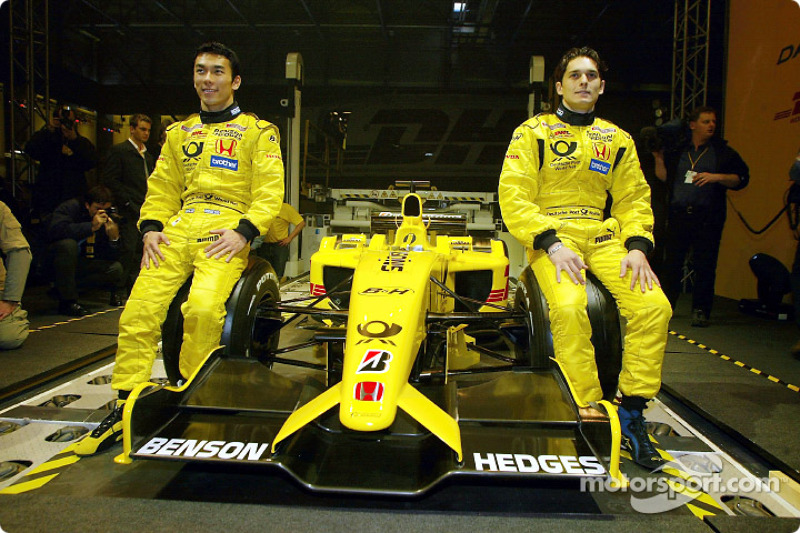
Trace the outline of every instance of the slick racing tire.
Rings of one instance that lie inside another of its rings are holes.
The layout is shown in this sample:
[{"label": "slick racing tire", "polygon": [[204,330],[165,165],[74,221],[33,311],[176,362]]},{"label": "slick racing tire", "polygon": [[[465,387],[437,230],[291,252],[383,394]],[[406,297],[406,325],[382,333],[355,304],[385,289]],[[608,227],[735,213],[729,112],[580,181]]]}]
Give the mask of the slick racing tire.
[{"label": "slick racing tire", "polygon": [[[250,256],[249,261],[226,303],[226,315],[219,344],[224,346],[222,356],[228,358],[252,358],[276,349],[279,343],[281,318],[280,312],[269,309],[280,300],[278,278],[269,262],[257,257]],[[162,330],[162,348],[163,360],[168,379],[174,385],[184,378],[179,372],[179,357],[183,334],[183,318],[180,307],[188,298],[192,277],[190,277],[178,291],[169,308]]]},{"label": "slick racing tire", "polygon": [[[594,347],[599,379],[605,399],[612,400],[616,393],[622,361],[622,342],[619,312],[615,301],[610,293],[591,272],[586,271],[587,310],[592,330],[591,341]],[[528,331],[528,346],[516,346],[516,358],[528,361],[532,369],[545,369],[553,366],[551,359],[554,355],[552,334],[550,329],[549,310],[546,300],[529,265],[521,274],[517,288],[514,305],[515,310],[523,313]]]}]

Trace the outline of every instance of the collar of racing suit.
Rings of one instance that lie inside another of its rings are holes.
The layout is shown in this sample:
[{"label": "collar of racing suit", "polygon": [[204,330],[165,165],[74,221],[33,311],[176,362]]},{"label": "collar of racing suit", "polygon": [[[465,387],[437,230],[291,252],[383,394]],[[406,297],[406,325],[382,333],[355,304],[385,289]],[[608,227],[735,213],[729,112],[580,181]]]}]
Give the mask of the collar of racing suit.
[{"label": "collar of racing suit", "polygon": [[242,112],[235,100],[230,106],[223,110],[214,112],[200,111],[200,118],[203,124],[218,123],[225,122],[231,120]]},{"label": "collar of racing suit", "polygon": [[587,113],[578,113],[567,109],[561,102],[556,112],[557,116],[569,124],[575,126],[587,126],[592,124],[595,118],[594,110]]}]

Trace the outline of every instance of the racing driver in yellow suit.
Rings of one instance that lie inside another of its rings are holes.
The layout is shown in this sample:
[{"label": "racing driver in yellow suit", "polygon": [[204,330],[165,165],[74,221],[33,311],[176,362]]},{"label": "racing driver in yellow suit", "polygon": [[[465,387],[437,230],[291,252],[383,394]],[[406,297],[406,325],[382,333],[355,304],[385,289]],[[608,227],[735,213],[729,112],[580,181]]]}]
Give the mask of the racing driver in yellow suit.
[{"label": "racing driver in yellow suit", "polygon": [[[583,418],[602,416],[594,405],[602,396],[592,343],[583,270],[589,268],[614,296],[627,323],[619,387],[622,397],[619,413],[624,445],[635,462],[652,469],[664,462],[647,436],[643,414],[648,400],[658,393],[671,308],[645,256],[653,247],[650,189],[643,176],[632,138],[617,126],[594,115],[594,106],[605,86],[601,71],[604,67],[596,51],[589,48],[573,48],[566,53],[555,70],[556,90],[563,100],[555,113],[536,115],[517,128],[509,145],[499,183],[499,199],[503,217],[511,233],[526,247],[532,269],[548,302],[555,355],[568,380]],[[612,199],[610,218],[603,219],[607,196]]]},{"label": "racing driver in yellow suit", "polygon": [[283,204],[284,176],[277,127],[250,114],[242,113],[234,100],[234,92],[241,84],[236,53],[219,43],[206,43],[197,50],[194,65],[194,84],[201,101],[201,112],[168,127],[166,144],[148,181],[148,190],[139,222],[144,244],[142,268],[120,319],[118,346],[111,387],[119,392],[117,407],[75,450],[80,455],[90,455],[120,440],[122,407],[130,391],[149,379],[163,322],[170,304],[178,290],[190,275],[195,275],[187,302],[182,306],[184,333],[180,357],[180,373],[187,379],[219,342],[225,313],[225,303],[248,261],[249,243],[260,234],[264,234]]}]

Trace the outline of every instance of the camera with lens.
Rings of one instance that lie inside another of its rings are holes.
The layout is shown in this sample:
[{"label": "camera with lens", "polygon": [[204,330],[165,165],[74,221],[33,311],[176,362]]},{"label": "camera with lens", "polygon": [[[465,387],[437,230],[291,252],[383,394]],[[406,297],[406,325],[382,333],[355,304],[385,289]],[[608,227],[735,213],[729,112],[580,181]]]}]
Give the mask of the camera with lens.
[{"label": "camera with lens", "polygon": [[54,118],[60,125],[69,130],[73,129],[75,125],[75,116],[69,106],[63,107],[55,111]]},{"label": "camera with lens", "polygon": [[669,151],[677,149],[688,137],[687,133],[688,129],[688,125],[682,119],[675,119],[658,126],[648,126],[641,129],[640,134],[641,145],[644,151],[651,152],[656,152],[662,150]]},{"label": "camera with lens", "polygon": [[112,206],[105,210],[105,212],[109,218],[111,218],[115,223],[119,224],[123,219],[123,218],[119,213],[117,208],[113,206]]}]

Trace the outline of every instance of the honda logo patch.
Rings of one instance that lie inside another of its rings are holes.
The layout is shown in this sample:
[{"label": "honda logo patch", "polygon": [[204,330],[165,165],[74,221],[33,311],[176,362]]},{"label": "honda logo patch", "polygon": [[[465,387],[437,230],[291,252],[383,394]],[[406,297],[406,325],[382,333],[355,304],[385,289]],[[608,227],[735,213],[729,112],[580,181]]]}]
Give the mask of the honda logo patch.
[{"label": "honda logo patch", "polygon": [[234,139],[218,139],[215,144],[216,152],[219,154],[226,154],[231,157],[235,155],[234,151],[237,144],[237,141]]}]

